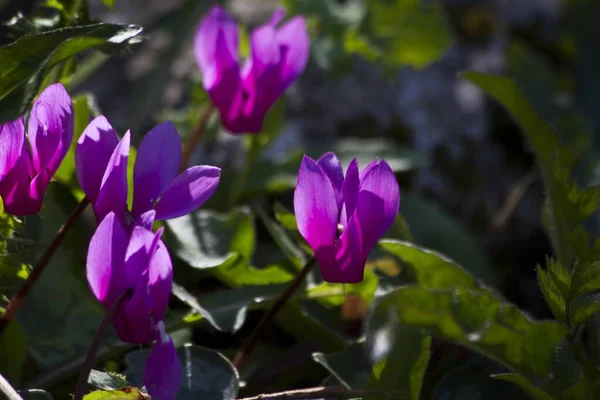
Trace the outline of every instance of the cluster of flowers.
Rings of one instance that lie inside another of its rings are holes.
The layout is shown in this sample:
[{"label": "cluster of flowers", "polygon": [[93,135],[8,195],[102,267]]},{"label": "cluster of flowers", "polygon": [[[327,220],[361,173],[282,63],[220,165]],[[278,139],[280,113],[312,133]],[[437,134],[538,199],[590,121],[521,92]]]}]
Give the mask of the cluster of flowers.
[{"label": "cluster of flowers", "polygon": [[[145,366],[144,383],[150,395],[156,399],[174,399],[180,385],[182,370],[173,344],[165,329],[163,321],[172,287],[172,262],[162,238],[163,228],[153,232],[153,221],[175,218],[197,209],[215,192],[220,180],[220,169],[212,166],[194,166],[178,174],[182,158],[180,136],[170,122],[161,123],[145,135],[140,145],[134,167],[134,191],[131,211],[127,206],[127,168],[131,133],[126,133],[120,140],[105,116],[99,116],[90,123],[79,138],[75,153],[76,172],[80,184],[92,206],[98,226],[90,241],[87,257],[87,280],[94,295],[108,310],[119,300],[113,323],[120,340],[131,343],[156,342]],[[299,231],[314,250],[325,280],[331,282],[352,283],[362,281],[366,259],[377,240],[392,224],[399,208],[399,189],[394,174],[387,163],[374,161],[360,173],[355,159],[348,165],[345,178],[340,162],[332,152],[315,161],[306,156],[302,161],[294,197],[294,205]],[[237,59],[238,26],[222,8],[214,7],[201,23],[195,39],[197,61],[203,73],[204,85],[220,113],[223,125],[233,133],[259,132],[267,110],[304,69],[308,58],[309,41],[303,17],[296,17],[277,28],[284,14],[277,10],[269,23],[256,29],[251,36],[251,56],[240,69]],[[29,215],[39,212],[47,186],[68,152],[74,133],[73,109],[70,97],[62,85],[56,83],[46,88],[32,106],[26,134],[23,118],[0,126],[0,192],[6,212],[17,215]]]}]

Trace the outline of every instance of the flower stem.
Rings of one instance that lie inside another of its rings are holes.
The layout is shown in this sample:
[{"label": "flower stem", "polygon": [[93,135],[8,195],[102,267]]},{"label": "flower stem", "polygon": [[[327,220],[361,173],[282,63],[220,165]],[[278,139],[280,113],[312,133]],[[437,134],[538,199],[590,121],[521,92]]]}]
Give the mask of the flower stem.
[{"label": "flower stem", "polygon": [[65,223],[58,231],[56,236],[34,267],[30,274],[17,293],[9,303],[0,321],[0,335],[12,319],[23,302],[25,298],[49,262],[55,252],[61,244],[65,237],[67,232],[72,228],[76,220],[89,204],[89,199],[85,196],[73,211]]},{"label": "flower stem", "polygon": [[187,143],[182,156],[181,169],[183,171],[188,167],[190,159],[195,149],[200,142],[205,133],[208,122],[212,114],[215,109],[213,104],[211,102],[204,110],[192,134]]},{"label": "flower stem", "polygon": [[289,400],[318,399],[324,398],[347,399],[370,396],[374,397],[387,399],[402,398],[400,393],[389,391],[382,391],[359,389],[350,389],[344,386],[322,386],[320,387],[315,387],[302,389],[298,389],[275,393],[261,394],[257,396],[238,399],[239,400],[281,400],[285,399]]},{"label": "flower stem", "polygon": [[119,307],[124,299],[131,295],[131,291],[124,291],[113,303],[106,313],[89,348],[85,361],[80,371],[79,377],[75,387],[74,400],[81,400],[84,396],[89,375],[94,365],[96,354],[105,335],[106,328],[111,324],[111,321],[116,311]]},{"label": "flower stem", "polygon": [[299,287],[316,263],[314,255],[304,266],[290,285],[275,301],[272,307],[265,314],[262,319],[255,328],[246,344],[238,351],[234,358],[233,363],[234,366],[239,369],[245,360],[252,351],[257,343],[260,336],[264,330],[270,324],[277,314]]},{"label": "flower stem", "polygon": [[23,400],[21,396],[18,393],[1,374],[0,376],[0,393],[4,394],[6,399],[9,400]]},{"label": "flower stem", "polygon": [[250,172],[260,154],[261,144],[259,134],[253,134],[249,139],[249,144],[244,167],[242,169],[237,175],[229,197],[228,209],[230,209],[236,205],[243,192],[243,190]]}]

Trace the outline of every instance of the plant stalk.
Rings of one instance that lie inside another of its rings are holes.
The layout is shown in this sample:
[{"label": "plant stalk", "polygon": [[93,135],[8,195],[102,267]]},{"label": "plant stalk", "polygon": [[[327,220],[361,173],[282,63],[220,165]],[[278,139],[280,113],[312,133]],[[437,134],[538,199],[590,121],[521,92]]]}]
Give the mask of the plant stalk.
[{"label": "plant stalk", "polygon": [[253,331],[245,345],[238,351],[233,360],[233,365],[238,369],[240,368],[257,343],[261,334],[268,326],[272,322],[276,315],[299,287],[316,263],[316,258],[313,256],[304,266],[293,281],[288,287],[275,301],[273,305],[265,314]]},{"label": "plant stalk", "polygon": [[106,313],[89,348],[85,361],[80,372],[78,380],[76,384],[74,395],[74,400],[82,400],[86,390],[89,375],[94,365],[96,355],[103,339],[104,339],[106,329],[111,324],[114,314],[125,298],[131,295],[131,291],[125,291],[116,299]]},{"label": "plant stalk", "polygon": [[182,156],[181,171],[185,170],[188,166],[192,155],[198,144],[199,144],[205,133],[208,122],[215,108],[212,103],[206,107],[201,116],[200,119],[187,143]]},{"label": "plant stalk", "polygon": [[67,233],[72,227],[77,219],[89,204],[89,199],[85,196],[58,231],[56,236],[52,242],[43,254],[17,293],[9,303],[0,321],[0,335],[8,324],[14,317],[17,311],[22,304],[25,298],[45,268],[56,251],[63,241]]}]

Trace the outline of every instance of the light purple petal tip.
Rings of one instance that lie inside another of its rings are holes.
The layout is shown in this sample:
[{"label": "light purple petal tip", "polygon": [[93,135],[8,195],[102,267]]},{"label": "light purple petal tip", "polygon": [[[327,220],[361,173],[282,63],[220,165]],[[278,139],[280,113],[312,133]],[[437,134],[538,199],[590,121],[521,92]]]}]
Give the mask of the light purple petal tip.
[{"label": "light purple petal tip", "polygon": [[61,84],[57,83],[49,86],[41,93],[32,106],[28,126],[28,131],[32,154],[33,168],[37,173],[44,167],[49,169],[52,176],[67,153],[73,138],[74,122],[72,102],[66,90]]},{"label": "light purple petal tip", "polygon": [[110,213],[102,220],[91,239],[88,250],[86,272],[87,270],[87,279],[94,296],[108,308],[117,297],[121,294],[125,287],[123,274],[126,249],[128,240],[127,233],[114,213]]},{"label": "light purple petal tip", "polygon": [[196,60],[203,76],[203,82],[206,89],[210,91],[222,78],[222,71],[233,67],[237,68],[238,34],[238,29],[236,21],[222,8],[218,6],[214,6],[202,21],[195,35],[194,46]]},{"label": "light purple petal tip", "polygon": [[363,240],[363,252],[368,253],[372,248],[380,237],[386,232],[393,223],[399,209],[400,197],[400,193],[398,184],[393,172],[389,166],[385,161],[382,161],[375,165],[366,173],[361,181],[359,195],[355,213],[353,218],[358,218],[357,222],[360,226]]},{"label": "light purple petal tip", "polygon": [[359,178],[359,171],[357,159],[353,159],[349,164],[346,172],[346,176],[344,180],[342,191],[344,200],[344,211],[341,216],[341,223],[345,226],[353,214],[358,200],[358,195],[360,183]]},{"label": "light purple petal tip", "polygon": [[336,201],[338,206],[338,210],[340,209],[343,201],[342,194],[342,187],[344,183],[344,176],[342,166],[339,160],[336,155],[332,152],[328,152],[321,157],[317,160],[317,164],[321,167],[330,180],[335,193]]},{"label": "light purple petal tip", "polygon": [[207,201],[215,192],[220,180],[220,168],[209,166],[196,166],[188,169],[181,174],[176,178],[165,192],[155,207],[156,213],[156,219],[160,220],[167,219],[176,218],[195,210]]},{"label": "light purple petal tip", "polygon": [[335,194],[330,179],[314,160],[305,155],[300,166],[296,188],[294,194],[294,210],[299,231],[315,252],[319,247],[333,244],[336,237],[338,218],[338,210],[335,198]]},{"label": "light purple petal tip", "polygon": [[134,190],[132,214],[134,219],[138,219],[142,214],[151,209],[176,176],[180,166],[182,153],[180,136],[172,122],[168,121],[160,124],[155,127],[145,135],[139,147],[134,169]]},{"label": "light purple petal tip", "polygon": [[101,221],[108,213],[112,211],[116,213],[120,220],[124,221],[127,204],[127,166],[130,144],[130,132],[128,131],[117,145],[112,154],[103,177],[97,201],[93,205],[97,221]]},{"label": "light purple petal tip", "polygon": [[304,18],[299,15],[289,20],[279,28],[276,35],[279,46],[282,50],[284,59],[281,76],[283,87],[287,88],[304,70],[309,59],[310,42]]},{"label": "light purple petal tip", "polygon": [[171,259],[165,244],[160,240],[158,240],[153,254],[151,258],[148,273],[149,273],[148,282],[151,301],[151,308],[152,314],[155,320],[162,320],[166,312],[172,288],[173,272]]},{"label": "light purple petal tip", "polygon": [[119,142],[116,133],[108,121],[104,116],[99,116],[89,123],[79,138],[75,153],[76,172],[80,185],[92,204],[96,203],[104,174],[112,154]]},{"label": "light purple petal tip", "polygon": [[14,168],[15,168],[20,158],[23,157],[28,158],[28,156],[25,144],[26,136],[22,117],[14,121],[0,125],[0,180],[10,172]]},{"label": "light purple petal tip", "polygon": [[180,387],[183,374],[183,370],[173,343],[170,339],[166,341],[158,340],[146,362],[144,370],[144,384],[153,400],[174,400]]}]

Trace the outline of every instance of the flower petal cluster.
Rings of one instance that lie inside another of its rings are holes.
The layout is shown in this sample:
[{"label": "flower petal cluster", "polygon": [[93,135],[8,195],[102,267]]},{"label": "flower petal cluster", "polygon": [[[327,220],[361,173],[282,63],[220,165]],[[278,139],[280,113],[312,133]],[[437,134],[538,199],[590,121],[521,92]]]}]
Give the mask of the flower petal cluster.
[{"label": "flower petal cluster", "polygon": [[398,212],[400,201],[400,193],[398,183],[389,165],[384,161],[373,160],[364,170],[359,172],[357,159],[353,159],[349,164],[345,176],[340,162],[334,153],[329,152],[316,161],[305,155],[302,161],[294,194],[294,210],[299,231],[314,251],[321,268],[323,279],[333,283],[356,283],[363,280],[365,264],[368,256],[377,241],[391,226]]},{"label": "flower petal cluster", "polygon": [[173,343],[166,333],[162,321],[167,309],[172,286],[172,263],[166,247],[161,238],[162,228],[155,233],[137,224],[130,233],[112,210],[100,223],[90,242],[87,257],[87,279],[93,293],[106,309],[110,309],[121,296],[126,296],[119,304],[113,318],[113,323],[121,341],[132,343],[144,343],[156,340],[157,342],[145,366],[145,383],[151,398],[164,399],[174,399],[180,384],[182,371]]},{"label": "flower petal cluster", "polygon": [[134,166],[134,189],[132,210],[130,215],[127,208],[128,185],[127,180],[127,168],[130,144],[130,131],[126,133],[120,141],[112,127],[104,116],[99,116],[90,123],[79,139],[75,155],[77,176],[83,190],[91,202],[98,222],[102,221],[107,214],[113,211],[121,221],[133,222],[149,227],[155,219],[161,220],[179,217],[197,209],[214,193],[220,180],[220,168],[209,166],[192,166],[178,175],[182,154],[180,136],[171,122],[164,122],[155,127],[145,135],[139,147]]},{"label": "flower petal cluster", "polygon": [[49,86],[41,93],[32,106],[26,135],[24,121],[22,117],[12,122],[0,125],[0,194],[4,203],[4,208],[8,213],[19,216],[36,214],[41,208],[42,202],[48,185],[67,153],[73,139],[74,125],[73,109],[71,100],[65,88],[60,84],[54,84]]},{"label": "flower petal cluster", "polygon": [[278,9],[273,15],[270,21],[254,30],[250,37],[250,56],[241,67],[238,60],[239,37],[237,23],[225,10],[218,6],[214,6],[202,21],[196,33],[194,42],[196,59],[203,76],[203,83],[213,102],[220,112],[223,125],[232,133],[255,133],[260,131],[267,111],[304,70],[309,57],[309,39],[304,18],[300,16],[294,17],[279,26],[284,16],[283,10]]}]

